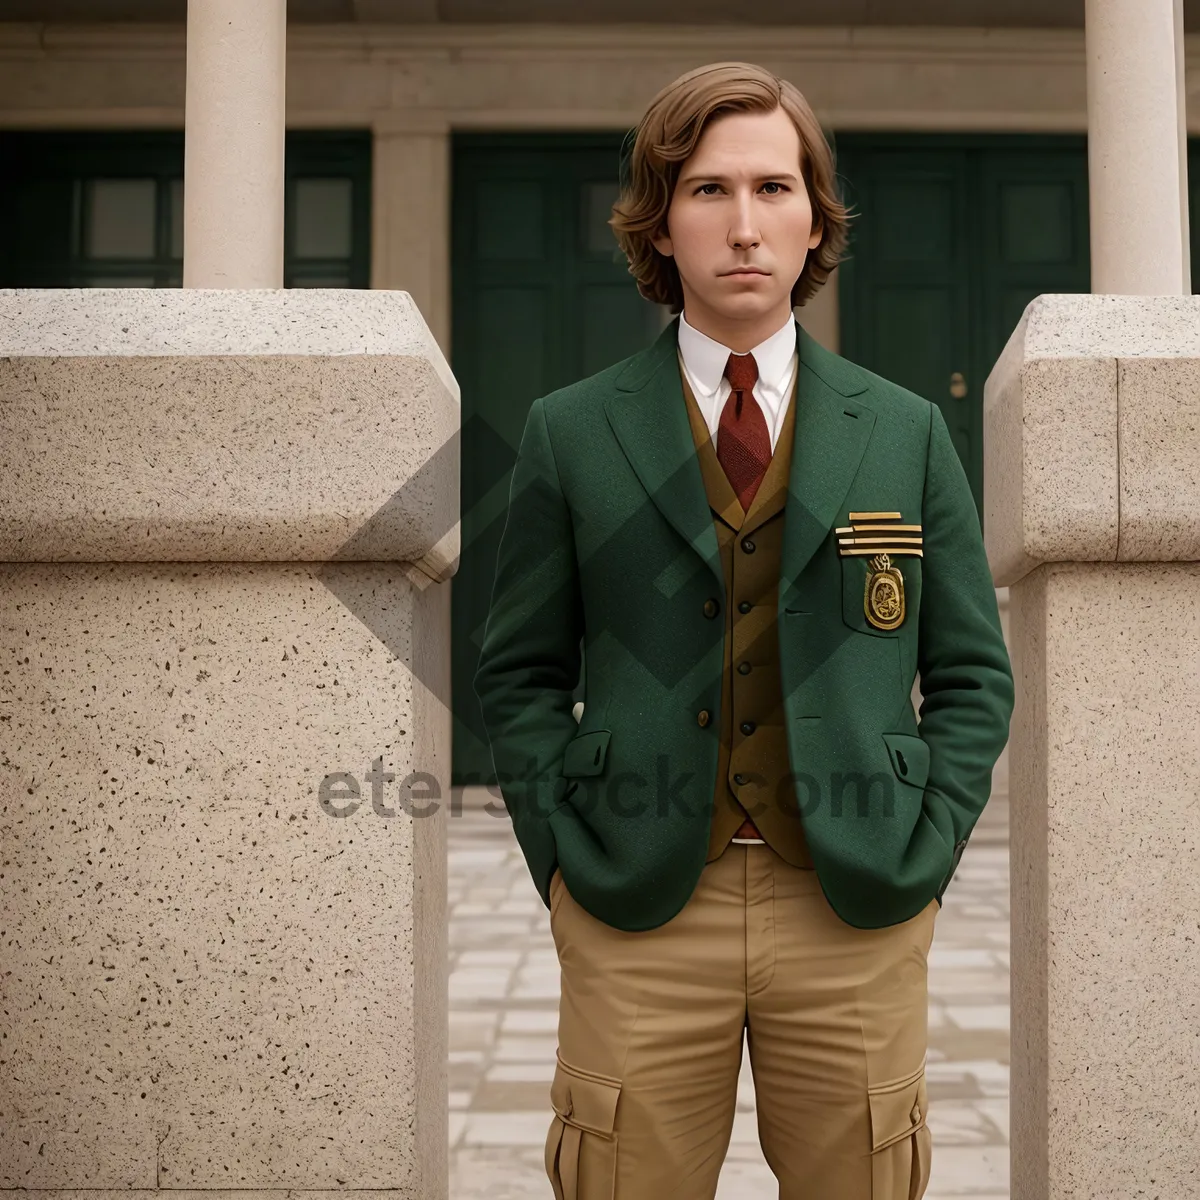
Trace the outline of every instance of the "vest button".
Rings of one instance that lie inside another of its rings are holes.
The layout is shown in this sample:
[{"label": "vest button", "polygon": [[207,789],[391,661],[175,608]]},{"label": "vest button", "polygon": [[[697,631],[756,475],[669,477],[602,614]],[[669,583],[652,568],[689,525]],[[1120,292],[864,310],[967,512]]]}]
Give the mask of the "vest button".
[{"label": "vest button", "polygon": [[697,717],[698,724],[702,727],[706,727],[709,723],[710,719],[710,713],[708,709],[703,709],[698,712]]},{"label": "vest button", "polygon": [[747,553],[753,553],[755,549],[755,544],[751,538],[748,537],[743,539],[741,543],[743,550]]},{"label": "vest button", "polygon": [[750,612],[752,608],[752,604],[749,602],[744,600],[739,603],[738,608],[739,612],[744,614]]},{"label": "vest button", "polygon": [[747,735],[752,734],[756,728],[755,722],[746,721],[741,723],[740,730],[743,734]]},{"label": "vest button", "polygon": [[705,601],[703,607],[703,613],[708,618],[712,618],[716,616],[719,610],[719,603],[714,599],[710,598]]},{"label": "vest button", "polygon": [[737,670],[739,674],[744,675],[749,674],[752,668],[749,662],[744,661],[738,665]]}]

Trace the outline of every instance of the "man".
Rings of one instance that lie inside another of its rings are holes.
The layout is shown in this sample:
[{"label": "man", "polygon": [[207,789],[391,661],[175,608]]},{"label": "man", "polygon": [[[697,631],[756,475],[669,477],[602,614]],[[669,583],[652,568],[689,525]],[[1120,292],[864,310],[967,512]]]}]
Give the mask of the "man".
[{"label": "man", "polygon": [[[504,799],[539,894],[548,906],[563,979],[546,1169],[559,1200],[711,1199],[731,1133],[744,1034],[754,1075],[760,1140],[783,1200],[918,1200],[930,1179],[931,1136],[926,1122],[927,956],[942,895],[984,804],[1013,709],[1012,677],[971,491],[938,407],[819,347],[792,317],[836,265],[847,231],[828,144],[797,89],[753,65],[726,62],[687,73],[657,96],[639,124],[612,224],[643,295],[681,313],[649,350],[532,404],[520,447],[476,684]],[[586,702],[577,728],[571,705],[583,661]],[[919,726],[909,696],[919,670],[922,695]]]}]

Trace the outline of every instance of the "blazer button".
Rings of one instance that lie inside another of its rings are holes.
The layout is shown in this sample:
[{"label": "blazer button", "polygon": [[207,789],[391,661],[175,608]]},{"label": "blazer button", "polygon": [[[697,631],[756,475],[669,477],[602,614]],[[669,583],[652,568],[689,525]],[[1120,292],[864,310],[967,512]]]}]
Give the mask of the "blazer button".
[{"label": "blazer button", "polygon": [[710,713],[708,709],[703,709],[698,712],[697,717],[698,724],[702,727],[706,727],[710,721]]},{"label": "blazer button", "polygon": [[753,553],[755,549],[755,543],[751,538],[747,537],[742,540],[741,545],[745,553]]},{"label": "blazer button", "polygon": [[740,730],[743,734],[748,735],[753,733],[756,727],[754,722],[747,721],[740,724]]},{"label": "blazer button", "polygon": [[708,618],[712,618],[716,616],[719,610],[719,605],[716,600],[710,598],[705,601],[703,607],[703,613]]},{"label": "blazer button", "polygon": [[752,608],[752,604],[749,602],[744,600],[739,603],[738,608],[739,612],[744,614],[750,612]]},{"label": "blazer button", "polygon": [[750,673],[752,665],[745,661],[744,661],[738,665],[737,670],[739,674],[746,675]]}]

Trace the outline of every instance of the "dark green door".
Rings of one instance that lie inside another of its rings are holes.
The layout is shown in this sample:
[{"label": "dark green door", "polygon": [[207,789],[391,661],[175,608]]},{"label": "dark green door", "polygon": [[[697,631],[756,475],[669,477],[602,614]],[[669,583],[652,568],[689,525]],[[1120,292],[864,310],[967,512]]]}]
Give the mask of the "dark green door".
[{"label": "dark green door", "polygon": [[1086,140],[1079,136],[842,135],[837,139],[838,167],[849,203],[861,214],[853,223],[849,260],[840,268],[841,352],[852,360],[940,404],[982,513],[982,403],[984,382],[1029,301],[1040,294],[1090,291]]},{"label": "dark green door", "polygon": [[462,391],[462,557],[452,584],[452,678],[454,717],[454,784],[489,781],[492,765],[472,684],[491,595],[497,549],[505,515],[512,463],[532,400],[608,366],[646,346],[662,328],[666,311],[641,299],[607,222],[616,196],[621,133],[594,135],[460,135],[454,139],[452,241],[452,365]]}]

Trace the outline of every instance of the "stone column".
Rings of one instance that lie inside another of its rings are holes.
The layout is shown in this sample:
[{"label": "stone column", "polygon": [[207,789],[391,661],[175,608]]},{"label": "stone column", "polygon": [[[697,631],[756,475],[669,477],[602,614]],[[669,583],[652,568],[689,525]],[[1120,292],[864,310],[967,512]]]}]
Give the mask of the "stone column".
[{"label": "stone column", "polygon": [[446,1200],[448,1189],[446,818],[450,773],[448,578],[458,563],[459,388],[416,308],[404,293],[359,290],[219,291],[95,289],[0,293],[0,915],[0,1184],[29,1200],[58,1200],[67,1189],[105,1200],[129,1193],[267,1197]]},{"label": "stone column", "polygon": [[286,0],[188,0],[185,117],[184,255],[183,284],[189,288],[278,288],[283,286]]},{"label": "stone column", "polygon": [[407,290],[425,316],[443,354],[450,355],[450,127],[441,115],[408,113],[398,123],[396,118],[384,118],[374,127],[371,287]]},{"label": "stone column", "polygon": [[1086,39],[1092,292],[1134,295],[1190,294],[1186,116],[1182,0],[1086,0]]},{"label": "stone column", "polygon": [[1200,1039],[1197,1035],[1200,953],[1200,524],[1200,297],[1067,296],[1041,296],[1029,306],[985,386],[985,530],[995,582],[1010,587],[1011,641],[1018,692],[1011,736],[1011,1194],[1014,1200],[1115,1200],[1149,1193],[1169,1197],[1193,1195],[1200,1170]]}]

